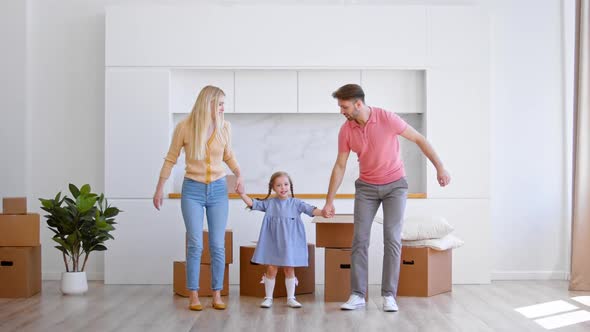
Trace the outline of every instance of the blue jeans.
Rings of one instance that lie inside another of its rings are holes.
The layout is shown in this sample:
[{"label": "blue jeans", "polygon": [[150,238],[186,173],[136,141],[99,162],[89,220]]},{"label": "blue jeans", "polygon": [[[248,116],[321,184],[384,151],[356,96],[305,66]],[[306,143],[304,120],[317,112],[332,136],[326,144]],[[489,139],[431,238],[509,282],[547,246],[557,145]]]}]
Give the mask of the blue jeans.
[{"label": "blue jeans", "polygon": [[225,177],[207,184],[185,178],[182,186],[181,207],[187,233],[187,289],[192,290],[199,290],[200,266],[203,247],[203,219],[206,212],[209,234],[209,246],[211,257],[212,291],[221,290],[223,285],[225,266],[225,231],[228,215],[228,196]]}]

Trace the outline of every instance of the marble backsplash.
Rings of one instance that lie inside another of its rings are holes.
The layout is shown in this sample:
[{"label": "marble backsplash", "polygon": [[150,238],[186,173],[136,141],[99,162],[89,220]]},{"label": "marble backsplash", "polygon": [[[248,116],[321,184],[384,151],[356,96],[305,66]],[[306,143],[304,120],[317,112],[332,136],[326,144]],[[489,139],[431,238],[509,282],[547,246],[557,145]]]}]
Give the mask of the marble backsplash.
[{"label": "marble backsplash", "polygon": [[[232,123],[233,135],[233,148],[243,173],[247,193],[266,193],[268,189],[268,181],[272,173],[279,170],[287,171],[291,176],[295,193],[326,193],[332,168],[337,154],[337,138],[340,126],[345,120],[341,114],[244,114],[226,113],[225,119]],[[400,143],[409,186],[409,192],[426,192],[426,159],[416,145],[400,137]],[[345,175],[339,193],[354,193],[354,182],[358,177],[358,164],[356,154],[351,153],[349,158]],[[182,155],[173,170],[171,192],[180,192],[184,173],[184,155]],[[419,132],[424,133],[423,114],[398,114]],[[187,114],[174,114],[174,124],[182,120]]]}]

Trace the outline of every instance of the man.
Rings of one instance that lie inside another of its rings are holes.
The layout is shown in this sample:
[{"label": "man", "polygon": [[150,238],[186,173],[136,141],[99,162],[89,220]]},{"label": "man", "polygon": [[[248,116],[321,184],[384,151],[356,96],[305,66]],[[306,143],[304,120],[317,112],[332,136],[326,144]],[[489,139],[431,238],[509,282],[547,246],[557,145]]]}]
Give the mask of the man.
[{"label": "man", "polygon": [[450,183],[450,176],[430,144],[425,138],[396,114],[376,107],[367,106],[364,100],[365,94],[361,87],[355,84],[346,84],[331,95],[337,100],[341,112],[347,119],[339,131],[337,159],[332,171],[324,211],[324,217],[333,217],[335,212],[333,201],[343,178],[348,158],[351,150],[357,154],[359,163],[359,177],[355,184],[354,221],[354,233],[352,249],[351,294],[348,301],[340,307],[344,310],[353,310],[365,306],[366,287],[368,279],[368,250],[371,226],[379,206],[383,203],[383,214],[384,248],[382,281],[383,311],[394,312],[399,309],[395,300],[398,284],[400,264],[402,223],[407,197],[408,185],[405,179],[405,173],[400,154],[398,135],[415,143],[436,168],[438,184],[443,187]]}]

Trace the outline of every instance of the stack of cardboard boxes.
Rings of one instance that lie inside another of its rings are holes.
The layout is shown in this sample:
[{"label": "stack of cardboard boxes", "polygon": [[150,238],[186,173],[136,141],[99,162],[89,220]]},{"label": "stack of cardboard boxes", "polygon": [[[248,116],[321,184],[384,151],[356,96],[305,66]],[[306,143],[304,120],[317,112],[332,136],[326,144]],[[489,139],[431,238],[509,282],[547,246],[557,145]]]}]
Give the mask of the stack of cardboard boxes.
[{"label": "stack of cardboard boxes", "polygon": [[[256,247],[255,245],[240,246],[240,295],[247,296],[252,296],[261,298],[265,298],[265,291],[264,284],[261,283],[262,277],[265,273],[267,266],[254,263],[251,261]],[[295,289],[295,295],[306,294],[311,294],[315,292],[315,244],[308,244],[308,267],[297,267],[293,270],[298,281],[298,285]],[[281,267],[277,274],[273,297],[287,297],[286,291],[284,271]]]},{"label": "stack of cardboard boxes", "polygon": [[352,243],[354,231],[354,220],[353,215],[346,214],[336,215],[332,218],[315,217],[313,220],[316,226],[316,246],[325,248],[325,267],[324,302],[345,302],[351,294],[351,263]]},{"label": "stack of cardboard boxes", "polygon": [[0,298],[12,298],[29,297],[41,291],[41,257],[40,234],[40,215],[35,213],[27,213],[27,203],[25,197],[8,197],[3,199],[3,212],[0,216]]},{"label": "stack of cardboard boxes", "polygon": [[[345,302],[350,294],[351,249],[354,231],[354,216],[342,214],[329,219],[321,217],[315,217],[313,221],[316,225],[316,246],[325,248],[325,288],[324,301],[329,302]],[[397,296],[431,296],[451,291],[452,250],[440,251],[425,247],[402,247],[400,266],[400,273]]]},{"label": "stack of cardboard boxes", "polygon": [[[211,272],[211,257],[209,247],[209,234],[208,230],[203,230],[203,250],[201,258],[199,288],[199,296],[212,296],[213,292],[211,288],[212,277]],[[189,297],[189,290],[187,289],[186,270],[186,261],[175,261],[173,264],[173,291],[180,296]],[[229,295],[229,264],[233,264],[233,233],[231,229],[225,230],[225,271],[223,284],[223,288],[220,295],[225,296]]]}]

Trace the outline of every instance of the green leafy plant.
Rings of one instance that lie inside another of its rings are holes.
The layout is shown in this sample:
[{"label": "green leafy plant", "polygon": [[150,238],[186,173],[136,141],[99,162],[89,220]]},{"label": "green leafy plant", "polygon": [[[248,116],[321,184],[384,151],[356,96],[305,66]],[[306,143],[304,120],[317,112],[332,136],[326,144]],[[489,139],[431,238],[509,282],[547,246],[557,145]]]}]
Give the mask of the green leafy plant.
[{"label": "green leafy plant", "polygon": [[[74,184],[68,184],[72,199],[66,195],[62,196],[60,191],[53,199],[39,199],[42,204],[41,208],[50,214],[45,215],[49,229],[55,233],[52,239],[59,244],[54,247],[62,252],[66,272],[83,272],[89,255],[93,251],[103,251],[107,249],[103,242],[115,238],[109,233],[115,230],[115,217],[122,211],[115,207],[110,206],[103,193],[99,195],[91,192],[91,188],[87,183],[79,189]],[[79,262],[83,256],[83,262],[81,268]]]}]

